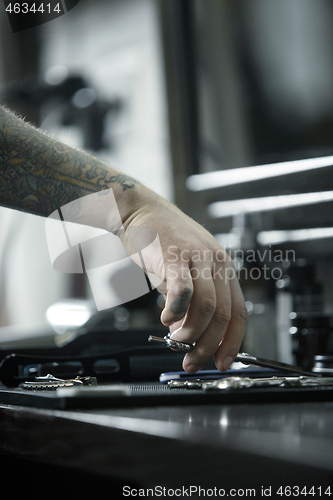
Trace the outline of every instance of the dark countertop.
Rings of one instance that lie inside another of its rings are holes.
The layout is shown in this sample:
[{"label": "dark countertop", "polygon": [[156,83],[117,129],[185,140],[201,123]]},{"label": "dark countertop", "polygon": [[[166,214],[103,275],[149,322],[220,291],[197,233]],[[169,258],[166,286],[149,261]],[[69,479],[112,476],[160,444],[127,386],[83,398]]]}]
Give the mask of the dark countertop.
[{"label": "dark countertop", "polygon": [[192,405],[180,406],[163,406],[74,410],[52,410],[0,404],[0,453],[67,467],[103,476],[120,478],[123,482],[133,481],[148,487],[163,485],[172,488],[193,484],[208,488],[255,488],[259,497],[261,486],[276,488],[280,485],[327,487],[333,480],[333,402],[320,402]]}]

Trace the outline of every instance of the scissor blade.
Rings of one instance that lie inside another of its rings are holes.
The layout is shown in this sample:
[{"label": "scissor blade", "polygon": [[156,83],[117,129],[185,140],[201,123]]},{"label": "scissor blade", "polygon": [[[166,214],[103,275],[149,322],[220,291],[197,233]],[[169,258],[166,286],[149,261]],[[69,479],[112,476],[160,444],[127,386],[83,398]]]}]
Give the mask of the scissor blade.
[{"label": "scissor blade", "polygon": [[313,376],[311,377],[321,376],[320,374],[312,372],[307,371],[297,366],[292,365],[280,362],[274,360],[270,360],[253,356],[246,353],[239,353],[235,359],[235,361],[240,362],[244,364],[252,364],[258,366],[266,367],[290,372],[295,373],[306,376]]}]

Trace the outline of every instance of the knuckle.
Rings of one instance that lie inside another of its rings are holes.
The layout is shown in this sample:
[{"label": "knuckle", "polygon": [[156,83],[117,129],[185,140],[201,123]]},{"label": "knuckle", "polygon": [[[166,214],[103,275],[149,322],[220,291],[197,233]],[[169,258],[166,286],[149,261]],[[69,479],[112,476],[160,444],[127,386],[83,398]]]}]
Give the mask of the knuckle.
[{"label": "knuckle", "polygon": [[246,323],[248,318],[248,313],[245,305],[243,304],[237,308],[235,312],[240,319],[244,322]]},{"label": "knuckle", "polygon": [[202,299],[201,304],[201,310],[203,314],[212,316],[214,314],[216,307],[216,302],[214,298],[210,297],[206,297]]},{"label": "knuckle", "polygon": [[221,327],[225,327],[229,324],[231,317],[231,311],[229,308],[225,307],[221,308],[216,310],[214,315],[214,319]]}]

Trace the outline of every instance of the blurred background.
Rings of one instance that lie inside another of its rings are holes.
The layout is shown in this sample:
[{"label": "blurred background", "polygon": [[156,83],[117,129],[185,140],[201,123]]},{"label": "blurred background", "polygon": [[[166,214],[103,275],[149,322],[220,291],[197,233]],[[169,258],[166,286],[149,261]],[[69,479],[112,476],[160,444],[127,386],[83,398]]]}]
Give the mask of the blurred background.
[{"label": "blurred background", "polygon": [[[333,35],[333,6],[330,0],[178,0],[80,0],[77,6],[61,17],[43,25],[13,34],[4,7],[0,7],[0,95],[3,103],[49,133],[74,146],[87,149],[122,171],[135,177],[171,201],[210,230],[233,257],[250,315],[243,348],[251,353],[313,367],[315,355],[333,354],[332,336],[333,294]],[[0,342],[8,342],[15,329],[24,329],[26,337],[44,329],[51,306],[65,300],[77,300],[90,315],[91,294],[84,275],[64,275],[52,270],[47,249],[43,219],[5,209],[0,209]],[[159,314],[163,305],[157,293],[152,293],[108,313],[110,328],[121,331],[139,326],[159,324]]]}]

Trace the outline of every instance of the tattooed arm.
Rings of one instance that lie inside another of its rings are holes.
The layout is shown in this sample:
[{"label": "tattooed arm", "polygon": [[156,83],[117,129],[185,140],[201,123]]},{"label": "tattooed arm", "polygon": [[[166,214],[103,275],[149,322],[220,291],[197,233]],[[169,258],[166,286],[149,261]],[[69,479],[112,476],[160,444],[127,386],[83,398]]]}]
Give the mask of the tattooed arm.
[{"label": "tattooed arm", "polygon": [[[221,370],[228,369],[239,350],[245,330],[246,312],[244,301],[231,260],[212,235],[170,203],[134,180],[120,173],[93,156],[65,145],[45,135],[0,106],[0,205],[43,216],[47,216],[60,207],[89,194],[112,188],[125,231],[118,233],[125,247],[130,248],[129,227],[148,226],[157,231],[162,249],[162,259],[159,253],[151,250],[145,257],[146,270],[153,273],[165,282],[166,304],[161,316],[162,322],[169,327],[174,339],[186,342],[196,342],[195,348],[184,357],[183,367],[192,373],[200,369],[215,356],[216,366]],[[112,216],[104,206],[99,204],[99,208],[91,207],[94,225],[113,232]]]},{"label": "tattooed arm", "polygon": [[133,193],[133,188],[139,183],[131,178],[118,172],[98,159],[89,154],[66,145],[48,136],[19,118],[9,111],[0,106],[0,204],[7,207],[43,216],[47,216],[55,210],[64,205],[83,196],[112,187],[122,216],[125,220],[133,210],[136,198]]}]

